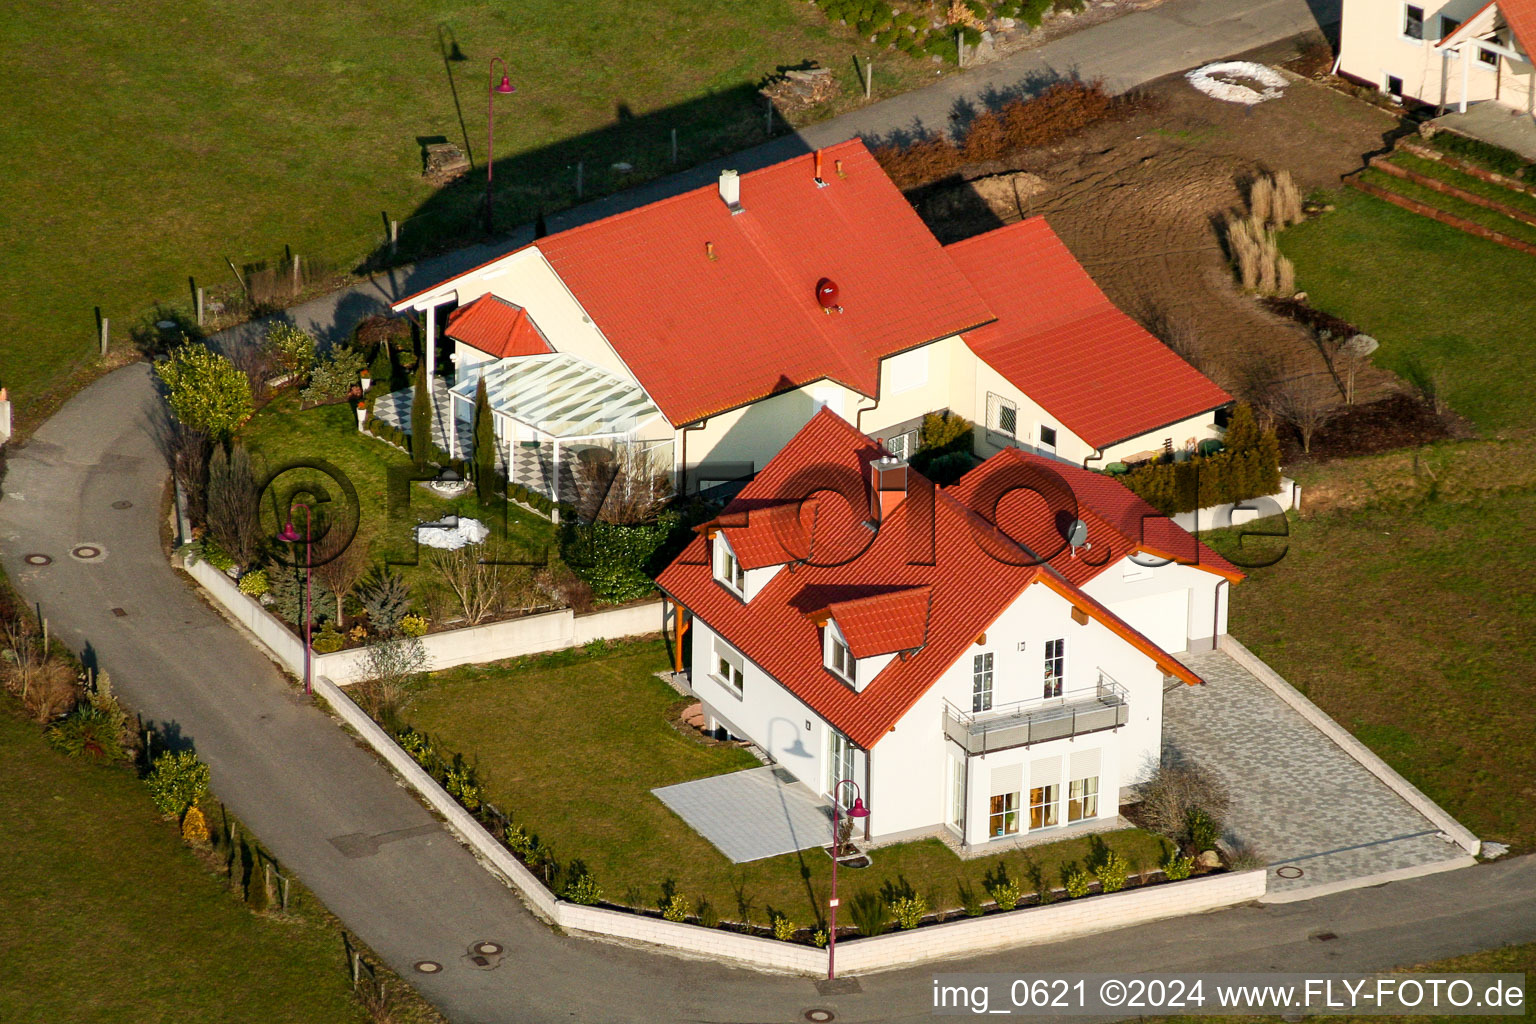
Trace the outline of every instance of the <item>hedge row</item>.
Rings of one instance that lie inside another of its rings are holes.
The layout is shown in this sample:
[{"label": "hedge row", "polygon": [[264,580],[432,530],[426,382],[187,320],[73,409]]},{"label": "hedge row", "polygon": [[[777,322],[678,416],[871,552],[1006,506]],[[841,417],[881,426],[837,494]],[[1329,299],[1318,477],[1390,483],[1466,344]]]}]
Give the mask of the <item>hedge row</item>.
[{"label": "hedge row", "polygon": [[1200,454],[1185,461],[1158,463],[1140,467],[1120,477],[1121,482],[1163,514],[1170,515],[1277,493],[1280,489],[1279,444],[1273,431],[1259,431],[1251,409],[1246,403],[1239,403],[1234,410],[1226,434],[1227,449],[1209,454]]}]

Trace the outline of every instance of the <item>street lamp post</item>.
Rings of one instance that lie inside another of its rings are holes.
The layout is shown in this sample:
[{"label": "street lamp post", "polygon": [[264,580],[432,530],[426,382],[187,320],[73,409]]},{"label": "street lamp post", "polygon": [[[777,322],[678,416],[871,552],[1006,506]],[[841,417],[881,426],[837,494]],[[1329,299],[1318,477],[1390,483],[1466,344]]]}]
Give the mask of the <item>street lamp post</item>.
[{"label": "street lamp post", "polygon": [[842,779],[835,784],[832,791],[832,868],[831,895],[829,901],[828,964],[828,980],[835,979],[835,962],[836,920],[839,901],[837,894],[837,872],[838,858],[841,853],[838,828],[839,820],[839,794],[844,785],[853,786],[854,800],[846,815],[853,820],[867,818],[868,812],[861,798],[858,784],[850,779]]},{"label": "street lamp post", "polygon": [[[508,77],[505,63],[498,57],[491,57],[488,68],[488,136],[486,160],[487,168],[487,180],[485,204],[485,216],[486,230],[489,235],[493,230],[492,185],[492,175],[494,160],[493,140],[494,122],[494,99],[497,94],[512,94],[517,90]],[[495,80],[494,69],[499,62],[502,66],[503,73],[499,85]]]},{"label": "street lamp post", "polygon": [[306,529],[303,537],[306,555],[306,580],[304,610],[305,622],[305,695],[310,695],[312,691],[312,656],[311,638],[312,622],[311,591],[312,568],[311,549],[312,532],[311,509],[309,505],[302,503],[294,503],[289,510],[289,518],[283,529],[278,535],[278,539],[290,543],[296,543],[300,538],[292,520],[292,508],[304,508],[306,516]]}]

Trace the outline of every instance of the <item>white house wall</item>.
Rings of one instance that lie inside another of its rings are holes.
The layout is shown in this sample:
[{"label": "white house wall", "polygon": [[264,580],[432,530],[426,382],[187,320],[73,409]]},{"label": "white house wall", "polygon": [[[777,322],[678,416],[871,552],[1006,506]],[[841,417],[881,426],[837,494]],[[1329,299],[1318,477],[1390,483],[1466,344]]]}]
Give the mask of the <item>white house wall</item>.
[{"label": "white house wall", "polygon": [[[735,735],[752,740],[777,762],[818,793],[822,792],[828,746],[828,725],[805,704],[746,658],[742,693],[740,697],[713,677],[715,634],[703,620],[695,619],[692,629],[692,670],[690,676],[691,686],[704,705],[705,711]],[[862,785],[864,757],[857,753],[855,761],[856,780]]]},{"label": "white house wall", "polygon": [[[1126,571],[1131,559],[1120,558],[1083,587],[1084,592],[1103,603],[1132,626],[1170,653],[1211,649],[1214,637],[1226,632],[1226,593],[1229,586],[1221,577],[1196,567],[1175,562],[1146,569],[1138,566],[1128,575]],[[1222,592],[1219,614],[1214,614],[1218,583]],[[1148,556],[1142,556],[1140,562],[1156,562]]]},{"label": "white house wall", "polygon": [[1403,95],[1431,104],[1459,105],[1465,80],[1467,101],[1472,102],[1497,98],[1502,103],[1521,110],[1531,111],[1531,63],[1513,63],[1501,58],[1496,68],[1475,59],[1475,40],[1466,49],[1472,60],[1464,76],[1460,56],[1447,56],[1447,49],[1435,45],[1442,39],[1441,16],[1454,18],[1458,23],[1478,12],[1484,5],[1480,0],[1455,0],[1438,7],[1431,3],[1415,4],[1424,10],[1424,39],[1416,41],[1404,35],[1405,4],[1400,0],[1346,0],[1342,14],[1340,70],[1386,90],[1388,74],[1402,79]]},{"label": "white house wall", "polygon": [[635,381],[634,376],[537,249],[529,248],[489,265],[480,272],[460,278],[454,283],[459,305],[463,306],[484,294],[490,292],[525,309],[556,351],[578,357],[606,370],[627,381]]}]

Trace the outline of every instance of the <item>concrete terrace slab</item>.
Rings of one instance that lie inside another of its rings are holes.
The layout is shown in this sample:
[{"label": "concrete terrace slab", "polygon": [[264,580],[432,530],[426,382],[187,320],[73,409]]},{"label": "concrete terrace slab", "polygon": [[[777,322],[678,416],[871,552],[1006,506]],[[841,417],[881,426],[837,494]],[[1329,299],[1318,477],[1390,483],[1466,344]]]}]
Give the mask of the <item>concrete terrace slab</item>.
[{"label": "concrete terrace slab", "polygon": [[1465,112],[1452,112],[1434,119],[1432,123],[1509,149],[1530,160],[1536,160],[1536,120],[1529,114],[1493,100],[1470,104]]},{"label": "concrete terrace slab", "polygon": [[831,843],[830,806],[782,769],[761,767],[656,789],[651,792],[735,863],[753,861]]},{"label": "concrete terrace slab", "polygon": [[1275,893],[1337,885],[1399,871],[1430,871],[1467,863],[1466,851],[1439,835],[1441,830],[1223,651],[1181,655],[1181,660],[1208,681],[1206,687],[1179,687],[1167,693],[1164,703],[1164,746],[1208,765],[1228,784],[1232,799],[1227,827],[1228,837],[1256,848],[1269,864],[1268,890]]}]

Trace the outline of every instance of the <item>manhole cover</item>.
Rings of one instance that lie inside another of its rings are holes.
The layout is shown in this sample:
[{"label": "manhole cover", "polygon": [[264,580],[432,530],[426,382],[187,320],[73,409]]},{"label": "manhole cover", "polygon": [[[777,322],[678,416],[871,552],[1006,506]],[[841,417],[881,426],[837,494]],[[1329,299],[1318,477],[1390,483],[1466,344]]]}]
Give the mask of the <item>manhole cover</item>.
[{"label": "manhole cover", "polygon": [[1278,877],[1286,879],[1295,879],[1303,877],[1304,873],[1303,869],[1292,865],[1286,865],[1276,869],[1276,873]]},{"label": "manhole cover", "polygon": [[102,549],[96,545],[82,544],[72,549],[71,555],[77,559],[82,560],[93,560],[99,558],[103,553]]},{"label": "manhole cover", "polygon": [[427,960],[415,962],[414,968],[417,972],[425,974],[434,974],[442,971],[442,965],[438,962]]},{"label": "manhole cover", "polygon": [[473,952],[487,956],[493,956],[499,954],[503,951],[503,947],[498,943],[487,941],[477,942],[473,947]]},{"label": "manhole cover", "polygon": [[118,510],[125,510],[133,507],[133,502],[126,500],[120,500],[112,503],[111,508]]},{"label": "manhole cover", "polygon": [[814,1008],[806,1011],[803,1016],[805,1020],[812,1022],[829,1022],[835,1020],[835,1014],[830,1010],[822,1008]]},{"label": "manhole cover", "polygon": [[24,556],[24,560],[27,564],[35,566],[45,566],[50,565],[53,561],[51,557],[40,553],[33,553]]}]

